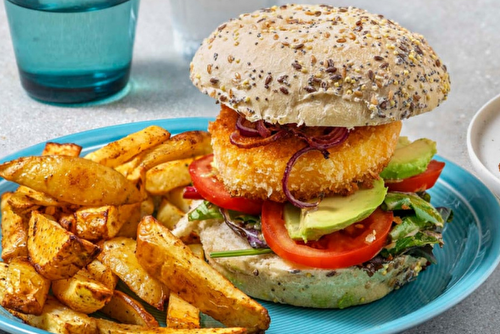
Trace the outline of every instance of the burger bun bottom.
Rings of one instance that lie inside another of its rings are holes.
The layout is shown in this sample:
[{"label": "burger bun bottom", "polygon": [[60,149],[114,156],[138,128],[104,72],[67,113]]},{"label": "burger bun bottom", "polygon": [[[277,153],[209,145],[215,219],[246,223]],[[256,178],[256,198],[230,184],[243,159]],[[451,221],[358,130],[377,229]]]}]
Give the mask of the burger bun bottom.
[{"label": "burger bun bottom", "polygon": [[201,222],[199,233],[206,257],[210,264],[240,289],[250,296],[267,301],[304,307],[321,308],[340,308],[369,303],[385,296],[390,292],[415,279],[419,272],[428,264],[426,259],[403,255],[396,257],[392,260],[371,268],[356,266],[336,270],[305,267],[285,261],[275,254],[219,258],[210,258],[209,254],[216,251],[238,250],[251,248],[246,240],[235,234],[225,223],[215,220]]}]

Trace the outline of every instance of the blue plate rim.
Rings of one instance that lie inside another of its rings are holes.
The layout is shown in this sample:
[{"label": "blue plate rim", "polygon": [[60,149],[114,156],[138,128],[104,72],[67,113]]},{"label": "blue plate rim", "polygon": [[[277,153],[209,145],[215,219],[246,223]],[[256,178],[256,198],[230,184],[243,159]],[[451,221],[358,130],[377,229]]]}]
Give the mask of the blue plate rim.
[{"label": "blue plate rim", "polygon": [[[487,254],[482,258],[482,262],[474,268],[475,260],[463,276],[448,290],[427,304],[416,310],[401,317],[366,330],[362,333],[395,333],[421,324],[441,314],[461,302],[477,289],[493,272],[500,262],[500,228],[490,241]],[[97,141],[100,143],[90,147],[84,145],[84,151],[100,146],[112,140],[114,136],[118,138],[147,126],[154,125],[162,126],[174,134],[178,133],[177,129],[182,127],[181,131],[206,129],[208,122],[213,121],[213,117],[185,117],[183,118],[170,118],[127,123],[101,127],[95,129],[83,131],[51,139],[19,150],[4,157],[0,158],[0,163],[28,155],[40,154],[46,142],[50,141],[63,142],[73,142],[81,145],[89,141],[93,142]],[[468,171],[450,160],[440,156],[436,156],[437,160],[444,161],[447,167],[473,178],[475,185],[479,187],[484,198],[490,202],[495,203],[494,209],[500,214],[500,205],[497,199],[484,183]],[[49,332],[27,325],[18,320],[8,318],[0,314],[0,329],[13,333],[49,333]],[[468,205],[468,209],[474,216],[476,224],[480,230],[482,227],[478,219],[476,212],[466,199],[451,186],[448,181],[441,179],[437,183],[452,191]],[[186,122],[190,124],[186,130]],[[484,246],[483,242],[479,246]]]}]

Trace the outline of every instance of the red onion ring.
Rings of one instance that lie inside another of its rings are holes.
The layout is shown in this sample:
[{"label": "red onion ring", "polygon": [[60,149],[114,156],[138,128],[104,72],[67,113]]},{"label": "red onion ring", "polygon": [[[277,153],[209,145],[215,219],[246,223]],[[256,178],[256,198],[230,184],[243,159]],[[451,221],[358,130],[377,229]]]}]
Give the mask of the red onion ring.
[{"label": "red onion ring", "polygon": [[263,120],[259,120],[257,123],[257,130],[261,137],[265,138],[271,136],[272,133],[270,129],[268,129],[268,128]]},{"label": "red onion ring", "polygon": [[241,116],[239,116],[236,123],[236,127],[242,136],[249,137],[256,137],[261,136],[260,132],[257,130],[244,125],[243,122],[245,119]]},{"label": "red onion ring", "polygon": [[288,180],[292,169],[297,160],[303,155],[308,152],[316,150],[322,152],[324,156],[328,156],[329,152],[325,150],[321,150],[310,146],[306,146],[294,154],[287,163],[282,181],[282,187],[286,197],[291,204],[297,207],[302,208],[312,208],[316,207],[319,203],[319,201],[315,203],[311,203],[298,200],[292,195],[288,187]]},{"label": "red onion ring", "polygon": [[304,140],[311,146],[321,150],[328,149],[337,145],[341,143],[347,139],[349,131],[345,128],[335,127],[331,127],[333,128],[329,128],[329,132],[325,135],[314,137],[308,136],[299,130],[297,129],[292,129],[292,132],[299,138]]},{"label": "red onion ring", "polygon": [[[329,127],[325,128],[325,134],[318,136],[309,136],[298,128],[290,126],[268,125],[262,120],[257,121],[254,129],[243,124],[245,119],[240,115],[237,120],[236,125],[236,130],[230,136],[230,142],[240,148],[252,148],[267,145],[281,138],[293,135],[307,143],[307,146],[301,149],[294,154],[287,163],[282,181],[282,187],[286,197],[290,203],[299,208],[309,208],[316,207],[319,202],[315,203],[311,203],[298,200],[291,193],[288,187],[288,180],[292,169],[298,159],[307,152],[315,150],[320,151],[327,160],[329,157],[328,149],[333,147],[342,143],[348,138],[349,132],[348,128],[338,127]],[[243,137],[258,137],[262,138],[248,142],[241,141]]]},{"label": "red onion ring", "polygon": [[245,149],[252,148],[266,145],[268,144],[286,136],[287,132],[285,130],[281,130],[266,138],[245,143],[240,140],[242,136],[241,135],[238,131],[233,132],[230,136],[230,142],[240,148],[247,148]]}]

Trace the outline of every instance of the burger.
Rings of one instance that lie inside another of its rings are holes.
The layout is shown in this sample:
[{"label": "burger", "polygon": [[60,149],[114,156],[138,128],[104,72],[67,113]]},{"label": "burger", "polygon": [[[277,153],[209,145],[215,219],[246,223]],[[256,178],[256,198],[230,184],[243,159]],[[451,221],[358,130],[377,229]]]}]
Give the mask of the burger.
[{"label": "burger", "polygon": [[413,33],[381,15],[375,15],[358,8],[321,5],[283,5],[245,14],[221,25],[204,41],[192,60],[189,73],[195,86],[221,104],[220,115],[208,125],[212,138],[213,154],[196,160],[189,166],[194,186],[186,190],[185,197],[203,200],[176,227],[174,232],[181,236],[194,231],[199,234],[209,263],[250,296],[279,303],[318,308],[342,308],[371,302],[415,279],[422,270],[435,261],[433,247],[443,245],[442,228],[452,218],[450,209],[432,207],[427,189],[434,185],[445,164],[432,159],[437,150],[434,141],[424,138],[413,141],[400,136],[402,120],[432,110],[445,100],[450,89],[450,81],[446,67],[421,35]]}]

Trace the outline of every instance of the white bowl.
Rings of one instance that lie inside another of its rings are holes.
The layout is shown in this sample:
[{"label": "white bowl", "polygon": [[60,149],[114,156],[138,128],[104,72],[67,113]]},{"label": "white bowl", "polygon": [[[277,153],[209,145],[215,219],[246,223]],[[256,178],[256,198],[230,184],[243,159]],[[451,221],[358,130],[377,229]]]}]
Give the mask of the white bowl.
[{"label": "white bowl", "polygon": [[467,136],[467,146],[469,155],[474,169],[483,182],[500,198],[500,170],[499,166],[500,162],[500,94],[486,103],[476,114],[473,118],[469,126]]}]

